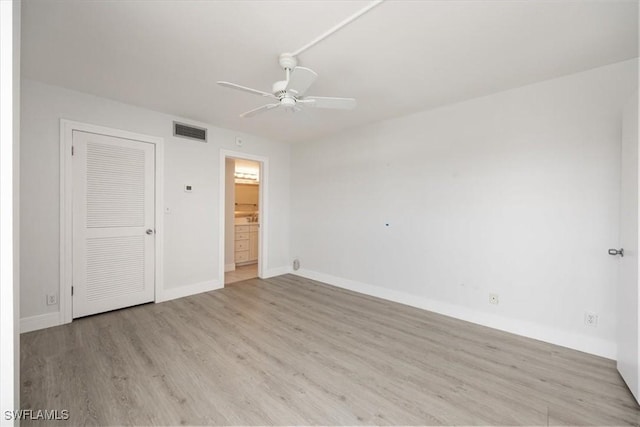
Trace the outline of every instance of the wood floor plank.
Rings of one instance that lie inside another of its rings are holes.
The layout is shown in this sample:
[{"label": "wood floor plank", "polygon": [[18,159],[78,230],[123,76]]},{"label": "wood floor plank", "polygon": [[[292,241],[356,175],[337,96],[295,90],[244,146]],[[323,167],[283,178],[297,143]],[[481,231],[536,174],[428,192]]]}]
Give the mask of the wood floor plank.
[{"label": "wood floor plank", "polygon": [[[422,381],[415,381],[429,375],[429,384],[438,386],[432,397],[436,400],[430,404],[433,412],[436,406],[447,406],[445,402],[440,402],[444,394],[454,394],[465,384],[452,376],[438,376],[443,371],[437,371],[422,363],[420,354],[414,357],[407,364],[406,360],[408,356],[405,350],[402,358],[396,357],[401,349],[393,348],[386,349],[385,345],[375,338],[367,342],[367,347],[376,349],[375,358],[370,358],[368,353],[359,354],[340,348],[340,338],[331,338],[340,333],[337,329],[320,320],[315,312],[315,319],[305,319],[304,313],[298,313],[299,317],[309,322],[322,324],[322,330],[332,331],[328,338],[308,333],[300,342],[324,342],[322,346],[329,349],[330,353],[342,353],[351,359],[359,359],[362,363],[358,371],[379,370],[384,370],[387,377],[392,378],[401,385],[401,390],[408,392],[410,397],[403,397],[410,400],[414,396],[420,396],[415,391],[422,391],[422,395],[429,394],[430,389],[425,387]],[[492,418],[487,418],[494,409],[495,405],[511,397],[507,394],[503,394],[497,398],[492,397],[487,390],[483,390],[484,397],[482,401],[485,407],[474,408],[473,414],[483,414],[486,423]],[[463,405],[458,404],[455,408],[440,408],[440,412],[458,415],[471,410],[478,405],[478,401],[470,401]],[[360,332],[352,331],[347,334],[358,333],[361,339],[365,333],[363,328],[358,328]],[[449,424],[456,424],[456,419],[447,419],[440,423]],[[519,407],[518,416],[525,412],[525,408]],[[404,342],[403,348],[408,349],[411,343]],[[475,370],[470,370],[467,375],[475,375]],[[505,420],[505,414],[501,413],[500,417]],[[293,306],[287,310],[296,310]],[[473,387],[467,383],[467,388]],[[537,412],[540,417],[540,411],[532,411]],[[278,317],[275,313],[272,317]],[[348,330],[349,326],[343,326]],[[516,419],[511,422],[515,423]],[[449,361],[445,360],[445,364]]]},{"label": "wood floor plank", "polygon": [[[558,405],[558,396],[579,396],[580,388],[584,381],[584,377],[589,374],[584,365],[580,366],[580,370],[574,371],[572,377],[577,380],[567,382],[557,378],[559,372],[566,372],[566,368],[558,370],[555,364],[541,366],[538,361],[543,359],[538,357],[525,359],[523,363],[518,363],[517,367],[513,361],[508,360],[500,366],[491,366],[505,354],[508,354],[507,359],[513,359],[512,352],[493,352],[486,358],[484,354],[485,345],[475,345],[468,349],[463,348],[471,341],[468,339],[456,341],[460,347],[455,350],[460,353],[468,353],[468,358],[457,365],[459,367],[473,367],[472,376],[476,369],[485,369],[485,374],[489,374],[499,368],[503,375],[509,376],[509,384],[516,384],[523,381],[526,387],[539,387],[546,391],[545,395],[550,397],[545,403]],[[625,409],[622,401],[616,398],[614,391],[626,398],[628,395],[628,391],[617,375],[610,375],[613,369],[609,363],[609,375],[616,380],[616,387],[604,388],[600,392],[588,389],[588,395],[599,398],[588,405],[583,405],[579,399],[571,404],[584,406],[583,411],[590,412],[597,412],[608,403],[613,404]],[[440,341],[447,344],[444,349],[446,351],[450,345],[457,345],[448,336],[440,337]],[[529,368],[532,364],[536,370],[535,377],[522,371],[521,367]],[[554,349],[554,353],[565,354],[560,347],[543,344]],[[521,341],[523,337],[516,337],[509,334],[500,333],[504,337],[513,338],[517,341]],[[446,334],[455,336],[458,329],[450,327]],[[366,329],[358,328],[361,338],[366,337]],[[571,393],[562,393],[568,384],[572,384]],[[404,333],[401,328],[395,332],[396,338]],[[382,323],[392,323],[392,319],[386,317]],[[381,333],[381,327],[386,326],[382,324],[376,330],[377,335]],[[452,319],[460,326],[466,323]],[[517,349],[528,348],[519,343]],[[490,365],[482,367],[483,359]],[[304,292],[307,288],[299,288],[299,292]],[[488,333],[498,332],[486,328]],[[371,319],[366,320],[370,323],[375,321]],[[432,344],[438,342],[438,340],[432,340]],[[546,369],[548,375],[542,375]],[[431,354],[432,359],[438,355]],[[344,310],[352,309],[345,306]],[[574,352],[579,356],[583,353]],[[536,378],[540,381],[530,381]],[[545,357],[550,361],[554,359]],[[353,316],[354,320],[359,316]],[[414,339],[420,339],[416,335]],[[482,382],[486,382],[486,376]],[[323,306],[321,300],[319,305]],[[609,420],[608,424],[613,423]]]},{"label": "wood floor plank", "polygon": [[[640,409],[617,373],[613,361],[341,289],[293,275],[286,275],[266,280],[254,279],[236,283],[224,289],[158,304],[145,305],[75,320],[70,324],[21,335],[21,400],[23,409],[69,409],[71,419],[58,425],[590,425],[640,425]],[[39,421],[24,421],[23,425],[37,425]]]}]

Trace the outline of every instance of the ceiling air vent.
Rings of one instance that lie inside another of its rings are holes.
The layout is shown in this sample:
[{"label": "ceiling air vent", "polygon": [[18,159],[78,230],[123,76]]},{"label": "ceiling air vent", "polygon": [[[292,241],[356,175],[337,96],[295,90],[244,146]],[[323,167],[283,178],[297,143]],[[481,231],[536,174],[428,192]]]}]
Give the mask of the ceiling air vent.
[{"label": "ceiling air vent", "polygon": [[173,122],[174,131],[173,134],[175,136],[181,137],[207,142],[207,131],[205,128],[201,128],[176,122]]}]

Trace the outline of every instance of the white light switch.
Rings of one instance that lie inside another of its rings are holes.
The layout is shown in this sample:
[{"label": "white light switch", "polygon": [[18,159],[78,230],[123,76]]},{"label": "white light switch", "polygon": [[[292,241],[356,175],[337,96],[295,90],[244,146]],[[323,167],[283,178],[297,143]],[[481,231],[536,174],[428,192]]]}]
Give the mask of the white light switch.
[{"label": "white light switch", "polygon": [[188,193],[191,193],[193,189],[192,186],[192,185],[185,184],[184,187],[184,191]]}]

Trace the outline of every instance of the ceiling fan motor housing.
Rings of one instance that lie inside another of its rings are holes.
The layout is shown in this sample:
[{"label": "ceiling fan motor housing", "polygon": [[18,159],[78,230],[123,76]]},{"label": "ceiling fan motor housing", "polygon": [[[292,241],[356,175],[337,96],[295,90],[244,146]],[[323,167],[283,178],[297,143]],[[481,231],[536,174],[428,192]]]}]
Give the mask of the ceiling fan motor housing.
[{"label": "ceiling fan motor housing", "polygon": [[286,91],[287,83],[289,83],[285,80],[281,81],[278,81],[274,83],[272,87],[272,92],[275,97],[280,98],[286,95]]},{"label": "ceiling fan motor housing", "polygon": [[291,108],[295,107],[296,103],[296,98],[292,95],[286,91],[286,88],[288,83],[285,79],[285,81],[279,81],[273,84],[273,92],[274,96],[278,98],[281,106],[287,108]]}]

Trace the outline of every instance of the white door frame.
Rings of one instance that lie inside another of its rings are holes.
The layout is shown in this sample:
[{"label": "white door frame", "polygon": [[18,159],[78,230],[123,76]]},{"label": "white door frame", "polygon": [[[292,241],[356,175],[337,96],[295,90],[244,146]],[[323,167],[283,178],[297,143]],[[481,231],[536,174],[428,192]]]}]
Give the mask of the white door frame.
[{"label": "white door frame", "polygon": [[250,154],[223,149],[220,149],[220,156],[219,177],[220,187],[219,192],[220,196],[219,227],[219,283],[224,287],[225,269],[225,244],[226,202],[225,197],[226,191],[225,184],[226,180],[225,171],[227,158],[235,158],[254,161],[261,163],[260,171],[259,192],[259,225],[258,260],[258,278],[264,278],[265,270],[267,264],[268,254],[268,233],[268,157],[259,156]]},{"label": "white door frame", "polygon": [[70,323],[72,319],[72,301],[71,290],[73,274],[72,261],[72,252],[73,230],[72,224],[73,200],[72,148],[73,138],[73,131],[80,131],[150,143],[155,144],[155,227],[156,231],[155,252],[155,301],[162,301],[163,277],[163,188],[164,138],[129,132],[122,130],[62,119],[60,123],[60,253],[59,324]]}]

